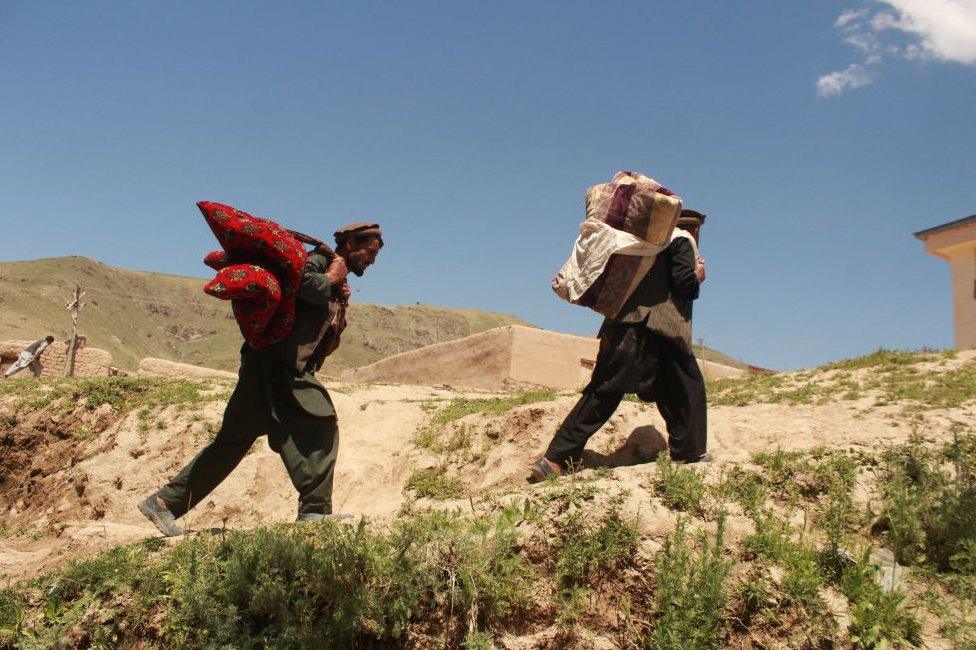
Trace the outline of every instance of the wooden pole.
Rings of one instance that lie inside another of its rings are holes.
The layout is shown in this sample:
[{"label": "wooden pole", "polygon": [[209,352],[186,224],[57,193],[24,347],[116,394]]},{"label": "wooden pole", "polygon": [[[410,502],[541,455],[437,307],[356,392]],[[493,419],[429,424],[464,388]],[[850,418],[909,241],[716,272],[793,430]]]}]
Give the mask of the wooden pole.
[{"label": "wooden pole", "polygon": [[73,299],[66,302],[66,307],[70,314],[72,326],[72,332],[67,354],[67,359],[64,370],[63,376],[68,377],[73,376],[78,342],[77,320],[80,312],[87,303],[82,303],[81,299],[85,296],[87,292],[82,290],[81,286],[76,283]]}]

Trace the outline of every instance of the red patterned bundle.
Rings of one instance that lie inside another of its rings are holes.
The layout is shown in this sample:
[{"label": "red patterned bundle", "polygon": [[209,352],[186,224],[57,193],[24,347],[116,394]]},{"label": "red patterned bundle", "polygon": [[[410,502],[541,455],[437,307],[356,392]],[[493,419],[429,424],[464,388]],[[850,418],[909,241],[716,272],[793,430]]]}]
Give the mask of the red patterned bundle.
[{"label": "red patterned bundle", "polygon": [[232,301],[232,310],[245,338],[254,348],[262,348],[281,339],[291,331],[294,322],[296,293],[300,284],[307,256],[304,246],[289,232],[273,221],[254,216],[227,205],[205,201],[196,204],[224,250],[210,252],[204,259],[205,264],[219,271],[216,277],[204,286],[204,292],[218,298]]}]

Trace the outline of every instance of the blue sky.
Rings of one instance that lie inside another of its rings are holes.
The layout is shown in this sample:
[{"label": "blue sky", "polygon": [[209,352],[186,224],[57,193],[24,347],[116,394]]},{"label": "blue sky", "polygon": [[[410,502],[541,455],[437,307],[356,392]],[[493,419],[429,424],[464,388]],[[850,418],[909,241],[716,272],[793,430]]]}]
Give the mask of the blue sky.
[{"label": "blue sky", "polygon": [[383,223],[387,244],[377,266],[356,282],[354,300],[384,304],[422,303],[510,312],[552,330],[593,334],[601,322],[596,313],[558,301],[548,283],[568,254],[582,217],[584,189],[621,169],[639,170],[661,181],[709,216],[701,241],[710,273],[695,311],[695,335],[715,347],[759,366],[794,369],[885,347],[950,347],[953,335],[948,267],[925,253],[912,232],[976,212],[976,60],[967,26],[969,0],[903,0],[852,2],[476,3],[472,2],[72,3],[0,2],[0,212],[3,261],[76,254],[131,268],[203,277],[202,256],[216,245],[193,203],[201,199],[219,200],[324,237],[342,223],[368,217]]}]

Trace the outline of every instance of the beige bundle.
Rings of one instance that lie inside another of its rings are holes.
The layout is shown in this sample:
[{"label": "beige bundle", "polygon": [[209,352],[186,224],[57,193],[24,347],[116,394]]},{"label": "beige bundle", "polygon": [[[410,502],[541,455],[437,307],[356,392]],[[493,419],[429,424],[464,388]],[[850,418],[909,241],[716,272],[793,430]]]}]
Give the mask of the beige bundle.
[{"label": "beige bundle", "polygon": [[653,265],[658,253],[668,246],[682,206],[682,200],[656,181],[639,173],[623,171],[616,173],[610,182],[589,187],[586,194],[586,216],[570,257],[553,279],[552,288],[563,300],[591,308],[607,317],[616,316]]}]

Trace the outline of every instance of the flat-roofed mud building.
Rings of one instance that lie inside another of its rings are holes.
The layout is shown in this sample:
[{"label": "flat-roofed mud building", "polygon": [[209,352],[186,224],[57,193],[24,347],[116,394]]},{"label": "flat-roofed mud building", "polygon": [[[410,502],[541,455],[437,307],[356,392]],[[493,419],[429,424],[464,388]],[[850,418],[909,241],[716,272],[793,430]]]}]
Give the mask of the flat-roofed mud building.
[{"label": "flat-roofed mud building", "polygon": [[[452,341],[431,345],[383,359],[370,365],[343,372],[341,381],[347,383],[364,383],[377,382],[435,386],[445,384],[453,386],[497,390],[529,388],[544,388],[558,390],[573,390],[584,386],[590,379],[599,345],[597,339],[520,326],[505,326]],[[744,376],[745,370],[706,361],[699,360],[704,375],[709,378]]]},{"label": "flat-roofed mud building", "polygon": [[949,262],[952,286],[955,344],[958,349],[976,348],[976,214],[968,217],[947,223],[915,233],[915,237],[924,243],[926,252]]}]

